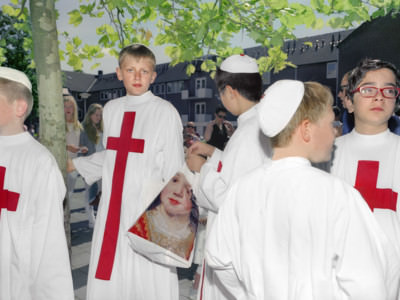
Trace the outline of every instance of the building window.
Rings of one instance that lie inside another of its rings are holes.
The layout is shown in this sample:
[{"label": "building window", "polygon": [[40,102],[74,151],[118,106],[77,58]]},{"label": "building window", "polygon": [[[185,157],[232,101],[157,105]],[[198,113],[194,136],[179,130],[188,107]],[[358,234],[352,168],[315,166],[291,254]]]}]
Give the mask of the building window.
[{"label": "building window", "polygon": [[204,102],[198,102],[200,103],[195,103],[195,114],[205,114],[206,110],[206,103]]},{"label": "building window", "polygon": [[206,86],[206,78],[204,77],[200,78],[197,78],[195,82],[196,84],[196,89],[198,89],[205,88]]},{"label": "building window", "polygon": [[337,62],[328,62],[326,65],[326,78],[329,79],[336,78],[337,76]]},{"label": "building window", "polygon": [[173,82],[168,82],[167,85],[167,92],[168,94],[175,93],[179,93],[183,90],[184,82],[182,81],[177,81]]}]

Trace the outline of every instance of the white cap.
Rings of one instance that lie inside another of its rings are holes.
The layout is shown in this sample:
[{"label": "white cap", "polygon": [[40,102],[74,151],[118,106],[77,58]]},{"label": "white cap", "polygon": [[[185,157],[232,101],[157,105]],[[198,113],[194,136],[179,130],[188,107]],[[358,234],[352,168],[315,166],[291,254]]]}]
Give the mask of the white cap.
[{"label": "white cap", "polygon": [[30,81],[28,77],[22,72],[18,70],[6,67],[0,67],[0,78],[3,78],[20,83],[24,85],[26,87],[31,91],[32,91],[32,86]]},{"label": "white cap", "polygon": [[232,73],[259,73],[258,65],[257,64],[256,60],[244,54],[239,54],[241,55],[236,54],[231,56],[227,58],[221,63],[220,68],[223,72],[224,71]]},{"label": "white cap", "polygon": [[304,86],[303,82],[295,80],[279,80],[270,86],[265,92],[258,106],[258,114],[260,126],[266,136],[273,137],[282,131],[288,124],[297,110],[304,96]]}]

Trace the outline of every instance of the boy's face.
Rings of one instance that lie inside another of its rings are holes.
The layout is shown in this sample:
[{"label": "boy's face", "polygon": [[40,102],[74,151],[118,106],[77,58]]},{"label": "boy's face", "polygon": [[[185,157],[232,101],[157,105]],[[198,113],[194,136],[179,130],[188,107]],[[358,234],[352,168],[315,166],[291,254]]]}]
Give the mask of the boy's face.
[{"label": "boy's face", "polygon": [[0,135],[9,135],[15,133],[14,131],[14,127],[18,125],[16,114],[16,101],[13,102],[9,102],[4,96],[0,95]]},{"label": "boy's face", "polygon": [[315,163],[329,161],[331,158],[332,149],[334,142],[336,134],[336,130],[333,125],[334,119],[334,114],[332,108],[328,107],[324,112],[320,119],[316,123],[312,123],[310,127],[310,132],[312,145],[309,159]]},{"label": "boy's face", "polygon": [[[364,134],[374,134],[385,131],[388,127],[388,121],[394,111],[396,99],[394,98],[385,98],[379,90],[377,95],[371,98],[364,97],[360,92],[355,92],[353,98],[353,102],[348,101],[349,108],[354,111],[355,125],[357,132]],[[396,87],[396,81],[395,74],[390,70],[385,68],[383,69],[368,71],[358,87],[375,87],[380,89],[387,87]]]},{"label": "boy's face", "polygon": [[119,80],[122,80],[128,95],[139,96],[143,94],[148,91],[150,84],[153,83],[156,77],[156,73],[154,70],[154,65],[153,61],[149,58],[138,58],[128,55],[124,59],[121,66],[116,69],[117,75]]}]

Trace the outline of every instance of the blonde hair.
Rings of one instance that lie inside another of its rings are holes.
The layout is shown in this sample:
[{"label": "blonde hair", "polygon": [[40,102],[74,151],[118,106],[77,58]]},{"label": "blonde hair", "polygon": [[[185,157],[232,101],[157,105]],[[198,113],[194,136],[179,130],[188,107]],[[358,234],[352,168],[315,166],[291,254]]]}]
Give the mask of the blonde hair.
[{"label": "blonde hair", "polygon": [[27,104],[27,109],[25,113],[25,119],[28,117],[32,110],[33,104],[33,97],[31,92],[27,87],[20,83],[15,81],[9,80],[4,78],[0,78],[0,94],[4,96],[6,98],[9,103],[11,103],[19,99],[23,99]]},{"label": "blonde hair", "polygon": [[309,81],[304,83],[305,89],[303,98],[299,106],[294,115],[291,119],[288,125],[277,135],[271,138],[271,143],[273,147],[284,147],[288,145],[295,130],[303,120],[308,120],[313,123],[317,122],[323,114],[327,108],[333,106],[333,97],[331,92],[329,88],[320,84],[321,83]]},{"label": "blonde hair", "polygon": [[[77,104],[74,97],[71,95],[68,95],[64,96],[64,104],[68,102],[70,102],[72,103],[74,108],[73,117],[73,126],[74,130],[82,130],[82,126],[79,121],[78,118],[78,109]],[[66,122],[65,127],[66,125],[66,130],[68,133],[68,127]]]},{"label": "blonde hair", "polygon": [[84,129],[90,141],[92,141],[96,145],[99,141],[100,137],[98,132],[103,132],[103,121],[101,117],[99,124],[93,124],[91,117],[98,110],[103,110],[103,108],[100,104],[96,103],[92,103],[89,107],[87,112],[82,123]]},{"label": "blonde hair", "polygon": [[156,63],[156,59],[154,53],[147,47],[141,44],[132,44],[125,47],[120,51],[119,56],[118,63],[119,61],[119,67],[121,67],[126,57],[129,56],[133,57],[137,59],[143,58],[147,58],[151,60],[153,63],[153,67],[155,70]]}]

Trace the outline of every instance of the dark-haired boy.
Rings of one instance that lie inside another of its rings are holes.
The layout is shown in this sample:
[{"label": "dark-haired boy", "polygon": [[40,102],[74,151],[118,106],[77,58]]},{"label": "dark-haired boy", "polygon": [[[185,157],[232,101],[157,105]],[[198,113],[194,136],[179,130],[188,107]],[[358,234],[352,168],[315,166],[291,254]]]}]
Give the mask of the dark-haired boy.
[{"label": "dark-haired boy", "polygon": [[291,80],[280,80],[268,88],[259,106],[260,125],[264,133],[271,138],[274,151],[272,160],[243,177],[232,185],[212,227],[207,241],[205,255],[208,265],[213,268],[217,278],[229,293],[229,299],[254,300],[267,299],[320,300],[324,299],[383,300],[397,300],[399,280],[399,259],[393,260],[388,259],[394,252],[359,193],[344,181],[311,166],[311,162],[319,163],[330,159],[335,133],[332,125],[334,118],[332,107],[333,98],[329,89],[316,82],[303,82]]},{"label": "dark-haired boy", "polygon": [[42,145],[32,137],[30,133],[24,130],[24,121],[31,111],[33,103],[31,82],[25,74],[12,68],[0,67],[0,299],[60,299],[70,300],[74,299],[71,270],[69,256],[64,228],[63,202],[66,192],[64,181],[53,155]]},{"label": "dark-haired boy", "polygon": [[[187,164],[192,171],[200,172],[200,187],[197,194],[199,205],[208,210],[207,232],[213,225],[213,221],[224,199],[228,188],[234,180],[260,165],[272,155],[268,139],[261,131],[257,119],[256,106],[262,95],[262,80],[255,60],[246,55],[233,55],[223,61],[215,76],[215,81],[221,97],[222,102],[226,109],[234,115],[238,116],[238,126],[223,151],[204,143],[198,142],[188,149]],[[215,278],[211,270],[206,267],[205,278],[202,287],[201,295],[204,300],[230,299]],[[206,163],[201,156],[209,158]]]},{"label": "dark-haired boy", "polygon": [[355,126],[354,130],[348,134],[336,139],[336,146],[331,173],[340,177],[360,191],[384,231],[392,242],[400,249],[400,203],[398,196],[400,189],[400,137],[391,132],[388,128],[388,121],[393,114],[400,91],[400,75],[397,69],[393,64],[381,60],[365,59],[350,73],[348,80],[349,87],[346,106],[354,112]]},{"label": "dark-haired boy", "polygon": [[119,56],[119,66],[116,71],[119,80],[123,80],[127,96],[110,101],[104,106],[103,116],[104,126],[103,143],[106,150],[87,157],[74,159],[73,162],[78,172],[91,184],[102,177],[102,194],[93,236],[88,281],[87,300],[115,299],[122,300],[138,300],[179,299],[179,286],[175,268],[157,264],[130,249],[127,233],[129,229],[150,204],[144,196],[146,184],[155,180],[168,181],[182,166],[184,162],[181,118],[175,108],[168,102],[152,94],[148,86],[156,79],[155,64],[155,57],[151,50],[143,45],[133,44],[122,49]]}]

